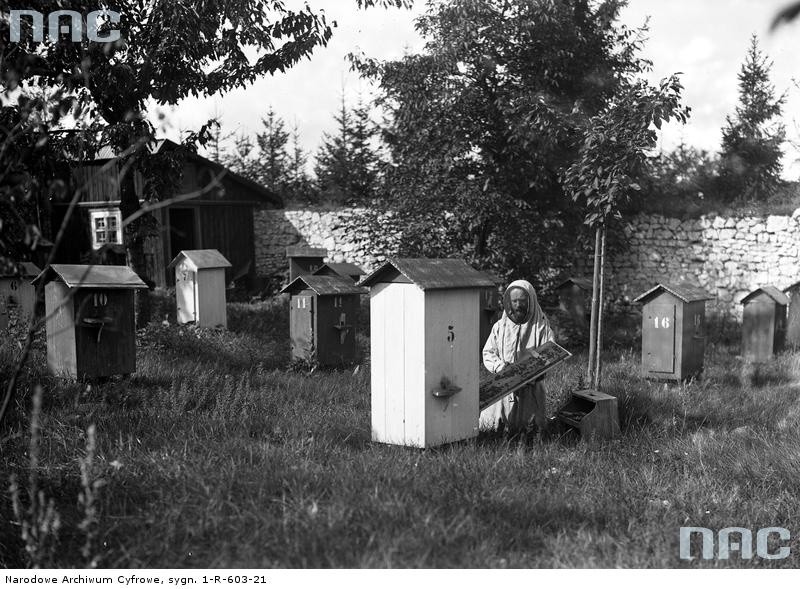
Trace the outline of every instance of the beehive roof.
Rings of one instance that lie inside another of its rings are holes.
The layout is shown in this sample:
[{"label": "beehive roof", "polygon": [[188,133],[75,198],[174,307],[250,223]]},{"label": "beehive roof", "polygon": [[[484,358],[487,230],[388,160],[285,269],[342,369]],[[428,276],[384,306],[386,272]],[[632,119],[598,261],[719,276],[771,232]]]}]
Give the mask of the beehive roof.
[{"label": "beehive roof", "polygon": [[183,250],[173,259],[167,268],[173,268],[184,258],[190,261],[198,270],[216,268],[225,268],[233,266],[217,249],[205,249],[203,250]]},{"label": "beehive roof", "polygon": [[138,289],[147,288],[146,284],[128,266],[90,265],[53,264],[49,266],[36,277],[32,282],[36,284],[41,281],[45,283],[59,279],[70,287],[93,288],[109,289],[113,288]]},{"label": "beehive roof", "polygon": [[762,293],[765,294],[771,298],[777,303],[781,305],[788,305],[790,301],[788,296],[776,287],[772,285],[766,285],[756,289],[747,295],[741,300],[741,304],[745,304],[757,296]]},{"label": "beehive roof", "polygon": [[326,249],[322,248],[316,248],[305,246],[288,246],[286,249],[286,254],[287,258],[301,257],[322,258],[326,257],[328,253]]},{"label": "beehive roof", "polygon": [[555,290],[559,289],[571,283],[576,285],[585,290],[592,290],[592,281],[587,278],[582,278],[568,277],[554,287],[554,291]]},{"label": "beehive roof", "polygon": [[393,270],[398,272],[423,290],[494,287],[495,282],[484,273],[474,269],[463,260],[455,259],[403,258],[405,259],[390,259],[360,282],[358,286],[370,286],[380,282],[382,277]]},{"label": "beehive roof", "polygon": [[339,276],[305,275],[296,278],[281,290],[281,293],[295,294],[303,290],[309,289],[320,295],[336,295],[359,294],[366,294],[367,290],[354,284],[350,279]]},{"label": "beehive roof", "polygon": [[364,275],[364,271],[357,265],[350,263],[326,263],[311,274],[318,275],[325,275],[328,269],[337,275],[347,277]]},{"label": "beehive roof", "polygon": [[681,284],[658,283],[658,284],[635,299],[634,302],[643,302],[655,296],[660,289],[670,293],[687,303],[712,299],[715,298],[694,285],[685,283]]},{"label": "beehive roof", "polygon": [[17,267],[21,270],[20,274],[13,273],[11,272],[7,272],[0,274],[0,277],[16,277],[20,276],[24,278],[36,277],[41,273],[41,269],[33,263],[29,262],[22,262],[17,264]]}]

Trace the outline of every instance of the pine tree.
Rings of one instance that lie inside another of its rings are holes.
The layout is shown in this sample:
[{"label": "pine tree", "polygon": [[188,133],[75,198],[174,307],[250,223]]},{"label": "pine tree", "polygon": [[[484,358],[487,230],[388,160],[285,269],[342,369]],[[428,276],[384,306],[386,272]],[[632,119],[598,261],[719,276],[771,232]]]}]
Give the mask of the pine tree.
[{"label": "pine tree", "polygon": [[308,161],[308,155],[301,145],[300,140],[300,136],[297,123],[295,120],[291,135],[291,145],[288,153],[287,170],[287,198],[295,202],[300,202],[309,203],[315,201],[315,193],[313,186],[306,169]]},{"label": "pine tree", "polygon": [[376,133],[374,126],[369,117],[369,109],[360,98],[357,106],[349,111],[342,93],[341,109],[335,118],[338,128],[337,135],[323,134],[323,143],[317,155],[315,169],[318,187],[322,197],[339,202],[365,202],[375,196],[378,172],[378,158],[372,146]]},{"label": "pine tree", "polygon": [[287,185],[288,159],[287,147],[289,135],[285,128],[285,123],[274,111],[271,106],[266,118],[262,118],[263,132],[256,135],[256,142],[260,151],[261,165],[259,181],[266,187],[279,194],[283,192]]},{"label": "pine tree", "polygon": [[720,178],[723,190],[729,200],[739,198],[743,200],[766,200],[781,186],[782,156],[782,144],[785,140],[785,127],[779,120],[785,100],[785,94],[775,99],[775,89],[768,79],[772,65],[759,49],[757,36],[753,34],[745,61],[738,76],[740,101],[733,116],[726,117],[726,124],[722,131],[722,141]]},{"label": "pine tree", "polygon": [[337,134],[323,133],[321,146],[317,154],[314,171],[316,176],[318,189],[321,197],[336,202],[343,202],[347,199],[350,182],[350,152],[349,148],[352,132],[352,121],[345,102],[344,93],[342,93],[340,113],[334,118],[337,125]]},{"label": "pine tree", "polygon": [[350,190],[352,197],[357,200],[363,202],[375,196],[378,173],[378,159],[372,144],[376,134],[375,127],[369,116],[369,109],[359,96],[358,105],[352,110],[352,137],[350,147],[350,155],[352,167]]}]

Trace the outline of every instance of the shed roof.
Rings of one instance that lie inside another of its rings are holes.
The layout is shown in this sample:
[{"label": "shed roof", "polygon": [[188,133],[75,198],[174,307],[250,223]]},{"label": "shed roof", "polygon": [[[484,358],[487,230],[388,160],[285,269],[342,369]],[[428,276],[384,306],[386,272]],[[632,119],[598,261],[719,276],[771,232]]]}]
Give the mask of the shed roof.
[{"label": "shed roof", "polygon": [[316,248],[305,246],[288,246],[286,249],[286,254],[287,258],[303,257],[322,258],[326,257],[328,253],[326,249],[322,248]]},{"label": "shed roof", "polygon": [[45,283],[55,280],[60,280],[70,287],[111,289],[109,288],[143,289],[148,287],[128,266],[92,265],[53,264],[49,266],[33,280],[34,285],[41,281]]},{"label": "shed roof", "polygon": [[41,273],[41,269],[31,262],[21,262],[17,264],[17,266],[21,273],[5,272],[0,274],[0,278],[5,278],[7,277],[12,278],[20,276],[24,278],[36,277]]},{"label": "shed roof", "polygon": [[367,289],[357,286],[349,279],[344,277],[338,276],[305,275],[296,278],[289,284],[282,289],[281,293],[288,292],[286,293],[295,294],[303,290],[309,289],[320,295],[367,294]]},{"label": "shed roof", "polygon": [[784,305],[788,305],[790,301],[789,297],[786,294],[776,287],[772,285],[766,285],[756,289],[747,295],[741,300],[741,304],[745,304],[757,296],[762,293],[765,294],[774,300],[777,304]]},{"label": "shed roof", "polygon": [[687,303],[713,299],[714,297],[710,295],[695,285],[684,283],[680,284],[658,283],[658,284],[635,299],[634,302],[644,302],[657,294],[660,289],[670,293]]},{"label": "shed roof", "polygon": [[331,275],[331,272],[339,276],[350,277],[362,275],[366,273],[357,265],[350,263],[326,263],[311,274],[318,275]]},{"label": "shed roof", "polygon": [[380,282],[382,277],[394,270],[400,273],[423,290],[495,287],[495,282],[484,273],[473,268],[463,260],[450,258],[442,259],[416,258],[405,258],[403,259],[390,259],[357,284],[361,286],[370,286]]},{"label": "shed roof", "polygon": [[231,263],[216,249],[205,249],[201,250],[182,250],[172,261],[167,268],[174,268],[184,258],[190,261],[197,269],[223,268],[232,267]]},{"label": "shed roof", "polygon": [[554,291],[570,284],[574,284],[579,287],[585,290],[592,290],[592,281],[587,278],[568,277],[554,287]]}]

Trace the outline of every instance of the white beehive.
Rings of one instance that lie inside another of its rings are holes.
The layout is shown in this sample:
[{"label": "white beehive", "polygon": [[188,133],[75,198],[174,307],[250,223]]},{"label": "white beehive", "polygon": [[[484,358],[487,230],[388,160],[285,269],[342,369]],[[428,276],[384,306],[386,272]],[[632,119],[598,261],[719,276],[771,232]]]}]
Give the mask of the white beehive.
[{"label": "white beehive", "polygon": [[168,266],[175,268],[176,284],[177,322],[181,324],[192,323],[200,327],[227,327],[225,268],[231,267],[230,263],[217,249],[208,249],[204,250],[182,250]]},{"label": "white beehive", "polygon": [[481,289],[494,286],[490,278],[458,259],[394,259],[385,263],[358,285],[370,286],[371,390],[372,441],[424,448],[474,437],[478,434],[479,398],[479,366],[475,352],[479,344],[480,297]]}]

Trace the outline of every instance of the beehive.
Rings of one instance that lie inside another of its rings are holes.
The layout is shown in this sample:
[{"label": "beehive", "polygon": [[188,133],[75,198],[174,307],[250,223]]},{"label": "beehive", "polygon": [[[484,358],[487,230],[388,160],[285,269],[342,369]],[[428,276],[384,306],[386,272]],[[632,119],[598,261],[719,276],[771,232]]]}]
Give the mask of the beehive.
[{"label": "beehive", "polygon": [[286,248],[286,254],[289,264],[289,283],[299,276],[311,274],[322,266],[324,258],[327,256],[327,250],[320,248],[315,248],[300,246],[291,246]]},{"label": "beehive", "polygon": [[204,250],[183,250],[172,261],[168,267],[175,268],[177,319],[178,324],[193,323],[200,327],[227,327],[227,321],[225,268],[231,267],[230,263],[217,249],[208,249]]},{"label": "beehive", "polygon": [[379,442],[417,447],[429,447],[472,437],[478,433],[479,397],[479,364],[475,356],[479,344],[480,300],[481,289],[494,287],[491,280],[460,259],[390,259],[359,283],[370,288],[371,404],[372,440]]},{"label": "beehive", "polygon": [[36,300],[36,288],[30,281],[40,274],[41,270],[34,264],[29,262],[23,262],[19,265],[19,273],[6,273],[0,276],[0,329],[5,329],[10,323],[27,321],[34,315]]},{"label": "beehive", "polygon": [[134,312],[134,290],[147,288],[144,282],[127,266],[95,266],[54,264],[47,268],[34,280],[34,284],[44,283],[46,320],[48,372],[55,375],[74,378],[107,376],[134,373],[136,365],[136,339]]},{"label": "beehive", "polygon": [[642,316],[642,370],[645,377],[656,379],[680,381],[701,374],[703,367],[706,337],[705,332],[705,301],[713,298],[695,286],[687,284],[674,284],[660,283],[635,299],[644,305]]},{"label": "beehive", "polygon": [[489,271],[483,271],[483,274],[494,283],[492,287],[485,288],[481,289],[480,302],[480,323],[479,346],[478,352],[479,358],[482,357],[482,349],[489,337],[493,325],[499,320],[502,315],[502,310],[503,280]]},{"label": "beehive", "polygon": [[797,349],[800,345],[800,282],[797,282],[784,289],[784,293],[788,296],[790,301],[787,314],[787,324],[785,345],[792,349]]},{"label": "beehive", "polygon": [[350,263],[325,263],[311,274],[326,276],[336,276],[346,278],[350,280],[354,283],[358,282],[364,274],[364,271],[357,265]]},{"label": "beehive", "polygon": [[348,278],[337,276],[306,275],[296,278],[280,292],[290,294],[290,334],[292,358],[314,361],[320,365],[329,366],[348,364],[354,362],[357,358],[356,328],[360,303],[360,294],[366,294],[366,289],[357,286]]},{"label": "beehive", "polygon": [[742,353],[746,360],[759,362],[771,359],[775,354],[783,349],[786,337],[786,329],[787,307],[790,301],[788,296],[774,286],[769,285],[758,288],[744,297],[741,302],[743,306],[742,339]]},{"label": "beehive", "polygon": [[585,326],[588,322],[591,305],[592,283],[590,279],[582,278],[568,277],[553,288],[557,294],[559,305],[559,309],[565,313],[574,321],[579,325]]}]

